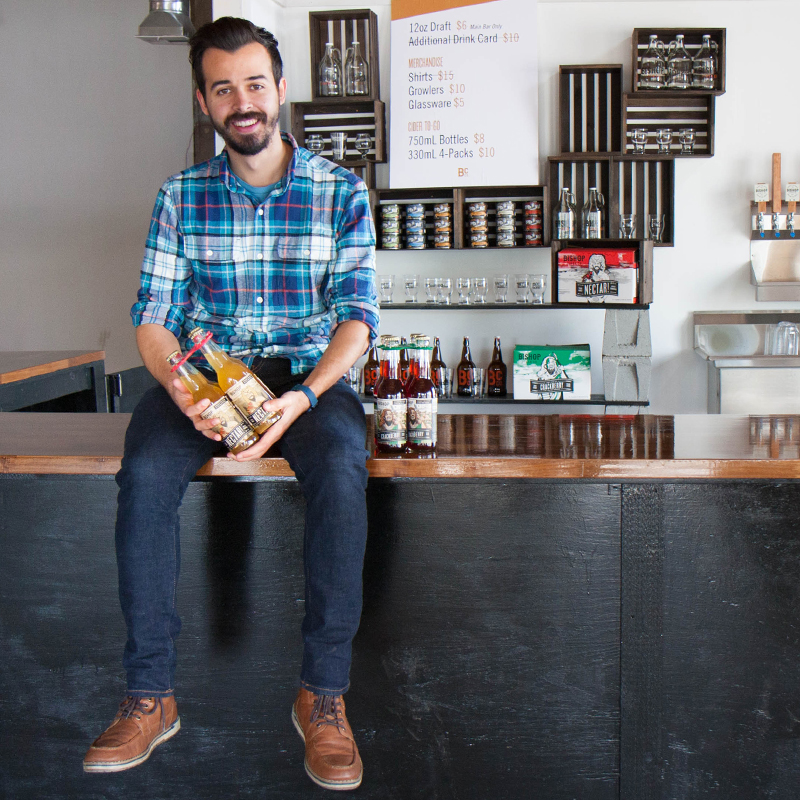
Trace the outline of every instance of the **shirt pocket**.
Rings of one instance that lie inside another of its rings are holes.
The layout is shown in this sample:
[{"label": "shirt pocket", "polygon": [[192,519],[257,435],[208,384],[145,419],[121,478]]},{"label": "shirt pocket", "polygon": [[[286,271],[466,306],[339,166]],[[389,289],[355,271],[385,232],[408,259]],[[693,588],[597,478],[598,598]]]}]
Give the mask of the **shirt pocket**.
[{"label": "shirt pocket", "polygon": [[282,235],[276,237],[270,265],[269,288],[272,301],[282,306],[293,316],[306,314],[313,310],[318,310],[323,304],[330,266],[335,257],[335,241],[333,236],[315,235]]},{"label": "shirt pocket", "polygon": [[203,234],[186,234],[184,238],[184,252],[192,267],[193,277],[193,291],[199,304],[210,314],[221,316],[233,315],[237,308],[241,277],[234,258],[232,238],[225,236],[218,236]]}]

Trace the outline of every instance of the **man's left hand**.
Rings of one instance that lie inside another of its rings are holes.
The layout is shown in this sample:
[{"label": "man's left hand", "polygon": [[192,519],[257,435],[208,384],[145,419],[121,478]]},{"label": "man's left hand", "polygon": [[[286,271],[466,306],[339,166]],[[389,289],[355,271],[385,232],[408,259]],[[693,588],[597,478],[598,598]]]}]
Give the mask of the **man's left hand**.
[{"label": "man's left hand", "polygon": [[310,402],[304,393],[299,391],[287,391],[280,397],[264,403],[263,408],[270,412],[282,411],[282,417],[265,432],[256,443],[249,448],[236,454],[229,453],[227,457],[239,461],[250,461],[259,459],[277,442],[298,417],[307,412],[310,406]]}]

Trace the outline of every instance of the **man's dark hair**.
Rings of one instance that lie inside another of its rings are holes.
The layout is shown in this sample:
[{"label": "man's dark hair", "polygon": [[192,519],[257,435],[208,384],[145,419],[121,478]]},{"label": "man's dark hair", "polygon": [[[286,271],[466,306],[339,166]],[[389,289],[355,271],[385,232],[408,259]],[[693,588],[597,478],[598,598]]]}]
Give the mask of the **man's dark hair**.
[{"label": "man's dark hair", "polygon": [[206,94],[205,81],[202,66],[203,55],[209,48],[217,48],[231,53],[251,43],[258,43],[264,46],[271,57],[273,77],[277,86],[283,75],[282,61],[278,48],[278,42],[272,33],[263,28],[256,26],[248,20],[232,17],[223,17],[201,26],[191,38],[189,43],[190,47],[189,58],[197,86],[205,98]]}]

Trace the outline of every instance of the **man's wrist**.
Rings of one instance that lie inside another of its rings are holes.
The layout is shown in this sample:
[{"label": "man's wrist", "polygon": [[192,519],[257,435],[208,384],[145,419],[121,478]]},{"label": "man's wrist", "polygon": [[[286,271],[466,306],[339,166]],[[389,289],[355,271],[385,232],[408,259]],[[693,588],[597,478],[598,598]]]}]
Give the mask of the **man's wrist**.
[{"label": "man's wrist", "polygon": [[303,384],[297,384],[288,391],[299,391],[306,395],[307,399],[309,400],[310,406],[306,413],[308,413],[316,407],[318,400],[314,392],[307,386]]}]

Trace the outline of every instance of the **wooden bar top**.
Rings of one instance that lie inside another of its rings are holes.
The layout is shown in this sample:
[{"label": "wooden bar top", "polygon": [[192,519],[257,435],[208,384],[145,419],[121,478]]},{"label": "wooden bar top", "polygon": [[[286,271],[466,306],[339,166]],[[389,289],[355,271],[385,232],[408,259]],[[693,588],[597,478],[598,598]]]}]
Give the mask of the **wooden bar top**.
[{"label": "wooden bar top", "polygon": [[69,351],[10,351],[0,352],[0,384],[6,384],[82,365],[105,360],[105,351],[91,351],[71,350]]},{"label": "wooden bar top", "polygon": [[[439,443],[435,456],[375,454],[371,439],[372,419],[368,417],[370,458],[368,464],[371,477],[491,478],[570,478],[603,480],[716,479],[800,479],[800,416],[753,417],[716,415],[657,416],[439,414]],[[0,473],[113,475],[119,469],[129,414],[73,414],[0,412]],[[281,456],[241,463],[222,456],[211,459],[199,472],[199,476],[262,477],[290,477],[294,475]]]}]

